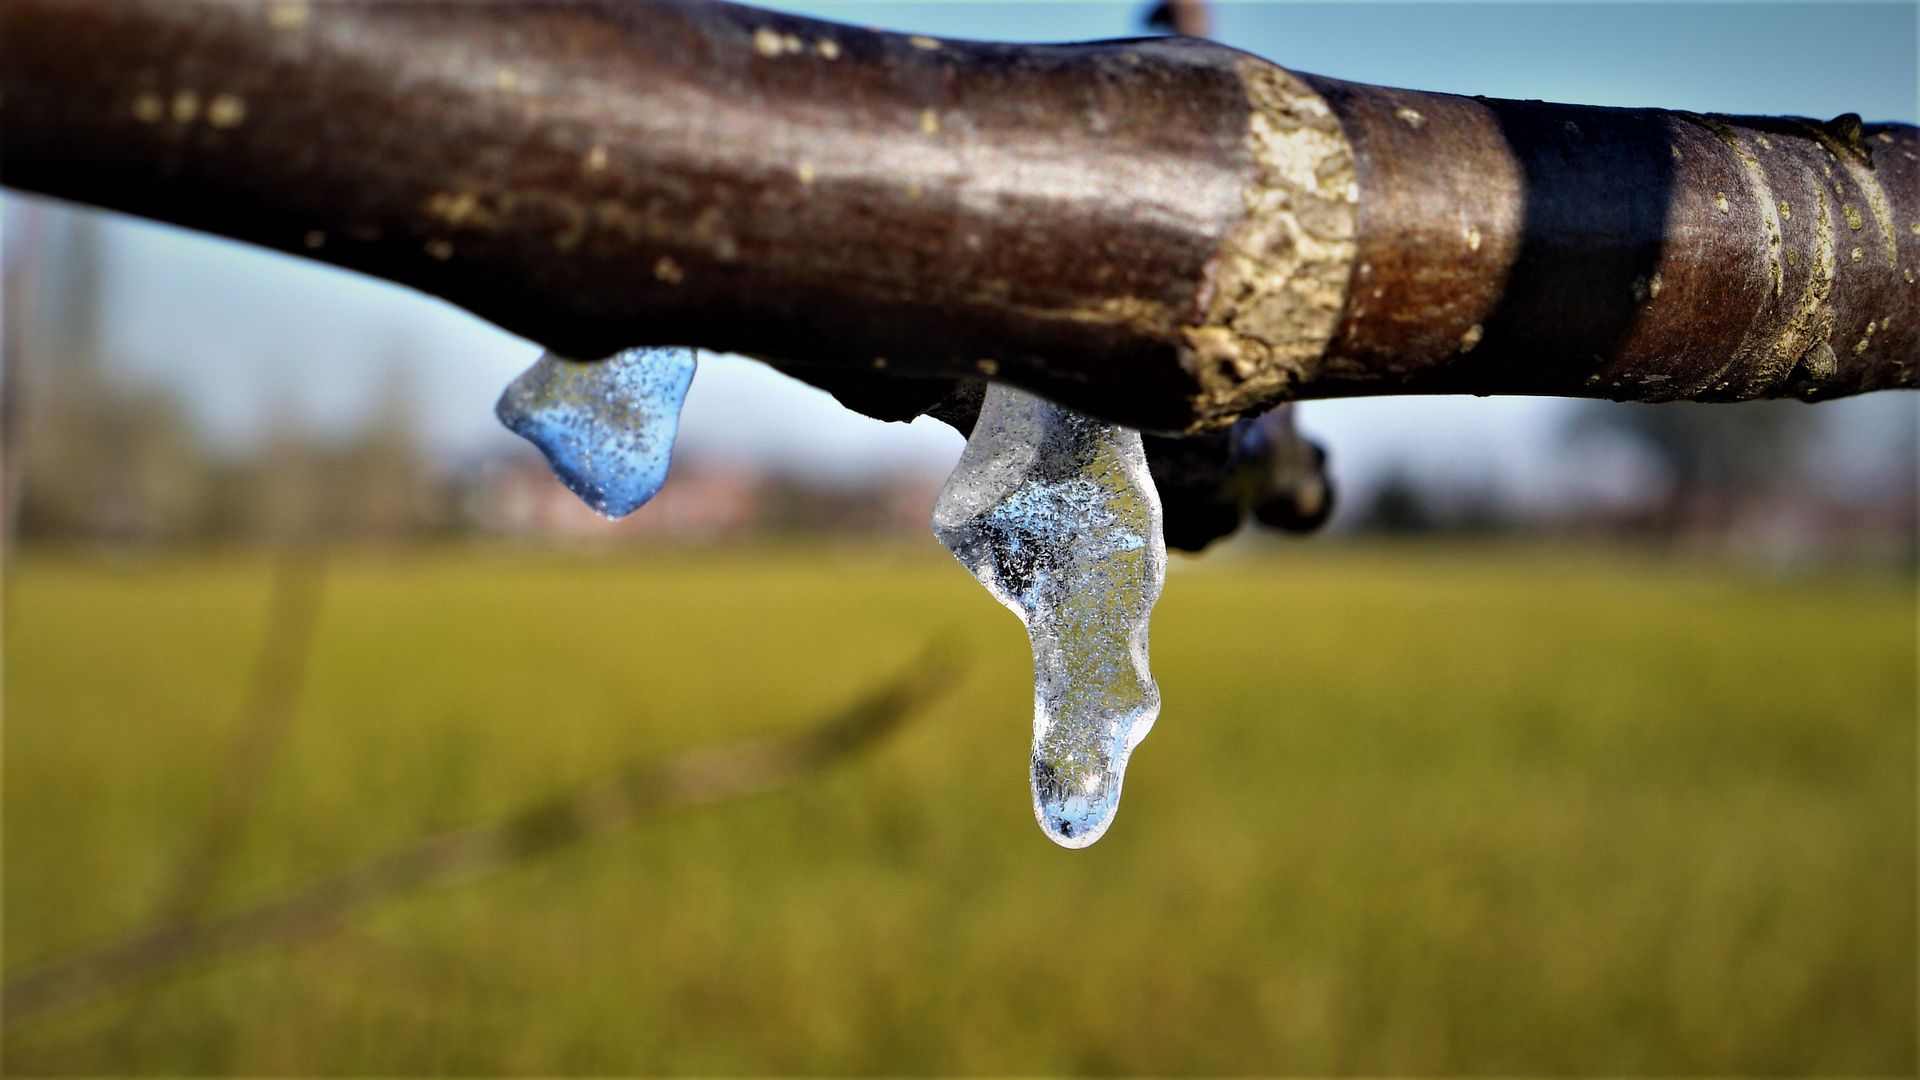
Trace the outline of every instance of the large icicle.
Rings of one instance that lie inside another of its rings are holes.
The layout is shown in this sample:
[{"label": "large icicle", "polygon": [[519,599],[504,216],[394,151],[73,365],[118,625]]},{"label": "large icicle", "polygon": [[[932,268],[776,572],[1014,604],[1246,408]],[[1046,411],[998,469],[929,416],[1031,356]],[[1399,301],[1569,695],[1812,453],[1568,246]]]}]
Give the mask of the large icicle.
[{"label": "large icicle", "polygon": [[1148,667],[1148,621],[1166,574],[1161,509],[1137,431],[1100,422],[1018,390],[995,384],[989,387],[972,436],[936,503],[932,523],[937,538],[1028,628],[1034,661],[1035,707],[1031,775],[1036,816],[1045,832],[1063,847],[1083,848],[1102,837],[1117,810],[1127,759],[1159,714],[1159,694]]},{"label": "large icicle", "polygon": [[694,352],[685,348],[631,349],[594,363],[575,362],[548,352],[506,388],[495,409],[503,424],[538,447],[562,482],[597,512],[609,518],[622,518],[650,500],[663,484],[669,467],[681,407],[695,370]]}]

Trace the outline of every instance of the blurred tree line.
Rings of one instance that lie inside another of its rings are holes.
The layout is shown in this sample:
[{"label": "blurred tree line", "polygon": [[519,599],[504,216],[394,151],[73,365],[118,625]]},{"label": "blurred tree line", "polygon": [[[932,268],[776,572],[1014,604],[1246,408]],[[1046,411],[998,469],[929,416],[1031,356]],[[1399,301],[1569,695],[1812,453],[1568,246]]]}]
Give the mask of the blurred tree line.
[{"label": "blurred tree line", "polygon": [[1786,399],[1727,405],[1568,402],[1560,427],[1561,470],[1570,489],[1600,474],[1636,473],[1634,497],[1609,499],[1590,490],[1546,512],[1512,505],[1487,481],[1453,482],[1417,477],[1404,467],[1389,469],[1349,522],[1356,531],[1392,535],[1485,535],[1520,530],[1739,549],[1774,557],[1870,554],[1912,562],[1920,525],[1920,466],[1916,459],[1916,402],[1912,395],[1883,395],[1869,414],[1859,405],[1817,407]]},{"label": "blurred tree line", "polygon": [[347,439],[321,440],[289,414],[272,423],[261,445],[244,453],[221,453],[210,447],[177,397],[113,369],[100,334],[104,268],[99,221],[87,213],[21,214],[20,235],[10,237],[6,293],[7,472],[14,527],[22,540],[82,540],[137,544],[341,539],[388,540],[428,535],[452,527],[451,501],[418,443],[405,381],[396,374],[360,429]]},{"label": "blurred tree line", "polygon": [[1609,436],[1636,444],[1655,461],[1665,480],[1661,494],[1641,511],[1641,525],[1660,533],[1719,532],[1731,527],[1744,508],[1805,480],[1798,467],[1814,447],[1820,414],[1802,402],[1768,399],[1734,406],[1684,403],[1657,404],[1585,402],[1572,413],[1566,435],[1575,452]]}]

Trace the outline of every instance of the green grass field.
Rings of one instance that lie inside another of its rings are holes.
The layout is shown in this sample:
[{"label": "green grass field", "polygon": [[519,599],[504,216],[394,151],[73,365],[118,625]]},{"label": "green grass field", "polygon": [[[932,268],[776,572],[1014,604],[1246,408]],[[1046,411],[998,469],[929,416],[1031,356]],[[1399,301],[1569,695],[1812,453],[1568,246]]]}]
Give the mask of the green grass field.
[{"label": "green grass field", "polygon": [[[8,1073],[1660,1073],[1912,1074],[1916,1066],[1915,593],[1911,577],[1762,579],[1704,566],[1522,549],[1364,549],[1310,546],[1178,566],[1154,620],[1153,655],[1165,711],[1134,760],[1120,817],[1105,841],[1082,853],[1055,849],[1033,823],[1026,788],[1030,666],[1020,626],[929,541],[919,547],[575,556],[437,553],[336,559],[302,706],[217,902],[243,906],[433,829],[493,817],[621,766],[714,741],[804,726],[899,668],[942,630],[970,644],[972,671],[950,696],[867,756],[794,788],[663,816],[474,885],[433,889],[373,908],[327,936],[200,966],[20,1025],[4,1043]],[[151,916],[223,761],[254,653],[270,575],[266,559],[107,561],[29,554],[13,568],[6,642],[5,963],[10,974],[132,929]]]}]

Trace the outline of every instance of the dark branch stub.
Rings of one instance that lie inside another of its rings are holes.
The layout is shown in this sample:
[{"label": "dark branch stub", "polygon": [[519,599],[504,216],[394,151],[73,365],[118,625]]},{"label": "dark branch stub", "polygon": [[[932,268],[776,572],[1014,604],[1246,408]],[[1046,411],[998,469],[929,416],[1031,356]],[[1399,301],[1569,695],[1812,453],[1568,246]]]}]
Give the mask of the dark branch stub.
[{"label": "dark branch stub", "polygon": [[1203,38],[1209,35],[1211,22],[1206,0],[1162,0],[1149,10],[1146,20],[1149,28],[1195,38]]},{"label": "dark branch stub", "polygon": [[1328,522],[1335,505],[1334,490],[1325,468],[1326,454],[1322,448],[1296,433],[1291,409],[1283,405],[1254,418],[1237,421],[1228,429],[1183,437],[1145,436],[1144,448],[1163,506],[1167,547],[1196,552],[1237,530],[1248,514],[1267,526],[1294,533],[1312,532]]}]

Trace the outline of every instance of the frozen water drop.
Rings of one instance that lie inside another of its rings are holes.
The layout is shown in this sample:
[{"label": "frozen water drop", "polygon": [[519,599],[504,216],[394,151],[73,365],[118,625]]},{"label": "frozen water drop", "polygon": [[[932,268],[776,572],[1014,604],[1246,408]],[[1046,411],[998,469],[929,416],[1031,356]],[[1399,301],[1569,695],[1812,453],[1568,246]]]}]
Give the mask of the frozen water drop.
[{"label": "frozen water drop", "polygon": [[1049,837],[1069,849],[1088,846],[1104,835],[1117,809],[1128,756],[1157,718],[1160,697],[1148,665],[1148,619],[1163,585],[1166,561],[1160,504],[1137,431],[1095,420],[1018,390],[995,384],[988,388],[974,432],[935,505],[932,522],[935,535],[1028,629],[1034,660],[1035,706],[1031,776],[1036,817]]},{"label": "frozen water drop", "polygon": [[682,405],[697,364],[692,350],[684,348],[643,348],[624,351],[599,362],[582,363],[547,353],[503,391],[495,412],[504,425],[539,448],[560,480],[599,514],[616,519],[631,513],[652,498],[666,478]]}]

